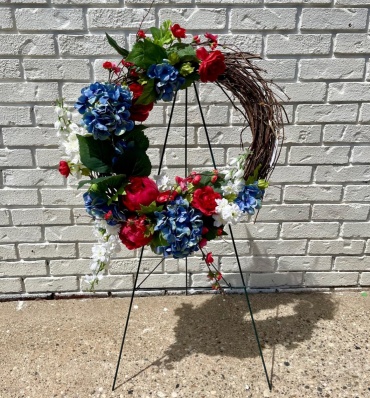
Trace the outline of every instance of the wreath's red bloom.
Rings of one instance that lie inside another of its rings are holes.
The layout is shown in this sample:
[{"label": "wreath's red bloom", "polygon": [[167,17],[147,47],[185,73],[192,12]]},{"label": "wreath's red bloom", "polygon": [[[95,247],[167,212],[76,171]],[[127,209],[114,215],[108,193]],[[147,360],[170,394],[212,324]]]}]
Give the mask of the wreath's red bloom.
[{"label": "wreath's red bloom", "polygon": [[161,192],[156,199],[157,203],[162,204],[166,203],[166,202],[174,200],[178,194],[177,191],[172,190],[168,190],[164,192]]},{"label": "wreath's red bloom", "polygon": [[69,176],[70,172],[70,168],[67,162],[62,160],[61,160],[59,164],[59,170],[60,174],[67,178]]},{"label": "wreath's red bloom", "polygon": [[137,36],[140,38],[145,38],[146,36],[145,32],[143,30],[139,30],[137,33]]},{"label": "wreath's red bloom", "polygon": [[218,43],[218,37],[219,36],[215,35],[208,33],[207,33],[206,32],[205,37],[208,39],[210,43],[211,48],[214,49],[217,47]]},{"label": "wreath's red bloom", "polygon": [[108,61],[105,61],[102,66],[103,66],[104,69],[111,69],[113,65],[112,62]]},{"label": "wreath's red bloom", "polygon": [[182,29],[179,24],[174,24],[174,25],[170,27],[172,34],[177,38],[185,38],[186,36],[186,31],[183,27]]},{"label": "wreath's red bloom", "polygon": [[206,254],[205,260],[206,264],[212,264],[214,261],[214,259],[212,255],[212,252],[210,252]]},{"label": "wreath's red bloom", "polygon": [[141,205],[146,206],[150,205],[154,201],[155,201],[159,193],[159,191],[155,182],[147,177],[129,177],[130,184],[125,187],[126,194],[122,196],[122,201],[125,206],[131,211],[140,210]]},{"label": "wreath's red bloom", "polygon": [[206,238],[202,238],[199,243],[198,245],[200,249],[201,248],[202,248],[206,246],[208,241],[207,240]]},{"label": "wreath's red bloom", "polygon": [[122,242],[129,250],[133,250],[139,248],[148,244],[152,240],[153,236],[151,235],[147,237],[143,235],[145,235],[147,228],[146,217],[147,216],[143,215],[137,218],[133,217],[128,219],[121,227],[119,234],[119,237]]},{"label": "wreath's red bloom", "polygon": [[193,41],[197,44],[200,44],[200,39],[199,35],[197,35],[193,37]]},{"label": "wreath's red bloom", "polygon": [[217,205],[216,203],[216,199],[221,199],[221,195],[219,193],[215,192],[213,188],[209,186],[205,186],[205,187],[195,190],[191,204],[195,208],[199,210],[204,214],[208,216],[215,214],[215,209]]},{"label": "wreath's red bloom", "polygon": [[129,85],[130,92],[131,91],[133,94],[133,100],[135,100],[139,98],[142,95],[144,88],[141,84],[137,83],[133,83]]},{"label": "wreath's red bloom", "polygon": [[151,103],[147,105],[138,104],[134,104],[130,109],[130,119],[136,121],[142,122],[146,120],[149,116],[150,111],[154,108],[153,107],[154,103]]},{"label": "wreath's red bloom", "polygon": [[203,82],[212,82],[216,81],[220,74],[221,74],[226,70],[225,59],[223,54],[219,50],[213,51],[209,53],[207,51],[203,46],[196,51],[196,56],[202,61],[199,68],[200,80]]}]

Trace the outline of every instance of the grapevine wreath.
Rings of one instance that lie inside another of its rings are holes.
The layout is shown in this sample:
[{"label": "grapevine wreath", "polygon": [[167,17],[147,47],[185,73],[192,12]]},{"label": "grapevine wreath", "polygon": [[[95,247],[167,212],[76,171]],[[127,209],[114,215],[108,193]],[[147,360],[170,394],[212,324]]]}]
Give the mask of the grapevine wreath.
[{"label": "grapevine wreath", "polygon": [[[267,81],[261,77],[261,70],[252,61],[259,56],[239,51],[219,43],[216,35],[193,36],[191,42],[183,42],[187,32],[177,24],[165,21],[160,28],[150,27],[150,36],[142,30],[137,31],[135,44],[130,52],[122,48],[107,34],[107,39],[123,59],[117,64],[107,61],[102,65],[108,72],[108,81],[96,82],[84,88],[74,107],[82,117],[80,126],[72,122],[72,115],[61,100],[57,101],[56,111],[58,115],[57,127],[65,155],[58,166],[63,176],[90,177],[80,181],[78,187],[89,187],[83,196],[87,213],[94,219],[98,243],[93,248],[91,274],[84,279],[93,290],[107,268],[112,255],[119,249],[122,242],[130,251],[148,245],[154,253],[167,257],[183,258],[200,249],[209,268],[208,276],[214,289],[219,289],[221,276],[213,263],[212,253],[204,251],[207,242],[226,234],[224,226],[238,222],[244,213],[252,215],[260,208],[269,177],[277,160],[279,139],[282,134],[283,108],[274,96]],[[222,89],[234,106],[243,116],[252,134],[252,144],[222,172],[215,170],[198,172],[193,170],[186,178],[176,177],[172,185],[165,174],[150,179],[151,163],[147,153],[149,141],[145,134],[144,123],[157,100],[172,101],[178,91],[188,87],[197,81],[214,83]],[[235,105],[232,95],[241,105]]]}]

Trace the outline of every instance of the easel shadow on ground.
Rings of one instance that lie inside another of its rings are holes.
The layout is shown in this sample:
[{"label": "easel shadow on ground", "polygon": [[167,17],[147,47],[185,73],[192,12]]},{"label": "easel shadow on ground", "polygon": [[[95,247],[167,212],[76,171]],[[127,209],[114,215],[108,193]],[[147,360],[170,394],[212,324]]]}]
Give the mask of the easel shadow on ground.
[{"label": "easel shadow on ground", "polygon": [[[185,303],[175,310],[175,316],[179,318],[174,329],[175,341],[165,350],[164,355],[136,374],[123,381],[117,388],[132,380],[151,366],[164,367],[168,369],[173,369],[175,364],[190,355],[202,354],[208,356],[214,356],[233,357],[241,360],[259,356],[258,346],[255,337],[246,301],[244,295],[215,295],[197,305]],[[263,295],[258,294],[250,295],[250,299],[261,344],[263,348],[268,348],[272,350],[272,361],[265,362],[272,379],[274,366],[275,347],[282,344],[289,350],[294,350],[300,343],[311,339],[319,321],[333,319],[337,306],[329,294],[298,294],[280,293]]]}]

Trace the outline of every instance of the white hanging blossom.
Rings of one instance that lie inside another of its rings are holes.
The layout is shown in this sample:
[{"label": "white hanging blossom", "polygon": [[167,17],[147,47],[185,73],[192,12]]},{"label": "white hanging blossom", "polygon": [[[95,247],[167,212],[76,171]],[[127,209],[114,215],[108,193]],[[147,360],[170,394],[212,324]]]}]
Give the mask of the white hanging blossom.
[{"label": "white hanging blossom", "polygon": [[235,225],[241,218],[243,214],[242,210],[240,209],[238,205],[234,203],[229,203],[228,199],[222,198],[224,199],[215,199],[217,205],[215,209],[216,213],[213,216],[214,220],[214,226],[219,227],[222,225],[233,224]]},{"label": "white hanging blossom", "polygon": [[97,237],[98,241],[92,248],[92,262],[90,266],[93,275],[85,275],[83,282],[90,284],[90,290],[94,291],[94,287],[103,277],[103,272],[108,269],[112,257],[121,250],[120,240],[118,234],[120,229],[120,225],[111,226],[104,220],[96,218],[94,228],[94,235]]},{"label": "white hanging blossom", "polygon": [[244,174],[244,166],[247,158],[252,152],[247,148],[243,153],[238,156],[230,161],[227,167],[225,175],[225,181],[228,181],[228,184],[223,188],[225,193],[232,194],[238,194],[242,190],[245,185]]},{"label": "white hanging blossom", "polygon": [[171,188],[169,184],[169,177],[167,176],[165,171],[159,175],[153,176],[153,177],[156,182],[158,188],[160,192],[163,192],[170,189]]}]

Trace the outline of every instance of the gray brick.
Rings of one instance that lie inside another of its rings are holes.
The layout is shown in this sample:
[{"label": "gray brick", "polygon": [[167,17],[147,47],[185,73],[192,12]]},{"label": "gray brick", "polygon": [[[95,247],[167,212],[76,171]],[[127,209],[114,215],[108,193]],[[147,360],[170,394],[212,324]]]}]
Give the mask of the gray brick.
[{"label": "gray brick", "polygon": [[300,61],[300,78],[304,80],[335,80],[362,79],[364,75],[365,65],[365,60],[361,58],[331,58],[329,59],[304,59]]},{"label": "gray brick", "polygon": [[56,120],[56,115],[54,111],[54,107],[50,106],[35,106],[34,108],[36,120],[37,125],[54,125],[54,124]]},{"label": "gray brick", "polygon": [[331,269],[332,257],[316,256],[283,256],[278,259],[278,271],[313,271],[315,270],[320,271],[329,270]]},{"label": "gray brick", "polygon": [[28,82],[24,83],[0,83],[0,93],[2,97],[2,101],[7,103],[30,102],[38,102],[53,101],[59,96],[57,83],[33,83]]},{"label": "gray brick", "polygon": [[83,30],[85,27],[82,9],[74,8],[69,9],[65,8],[52,9],[46,8],[20,8],[15,11],[16,24],[18,29],[22,31],[43,31],[47,30],[56,31]]},{"label": "gray brick", "polygon": [[341,104],[337,105],[331,104],[317,104],[311,105],[302,104],[297,106],[297,118],[299,123],[328,123],[355,122],[357,118],[358,106],[357,104]]},{"label": "gray brick", "polygon": [[0,29],[3,30],[13,29],[13,24],[12,11],[10,8],[0,8]]},{"label": "gray brick", "polygon": [[251,243],[252,252],[254,256],[260,256],[283,255],[301,255],[305,254],[307,240],[285,240],[276,240],[272,241],[266,240],[256,240]]},{"label": "gray brick", "polygon": [[308,253],[315,255],[347,255],[362,254],[364,250],[364,240],[313,240],[309,242],[309,246]]},{"label": "gray brick", "polygon": [[301,30],[357,30],[366,28],[367,18],[367,9],[363,8],[353,9],[307,8],[302,10],[302,15]]},{"label": "gray brick", "polygon": [[55,244],[51,243],[29,244],[20,243],[18,246],[19,254],[22,259],[31,259],[48,258],[46,259],[55,258],[72,258],[76,257],[76,245],[73,243],[63,243]]},{"label": "gray brick", "polygon": [[79,5],[85,5],[89,6],[97,4],[97,5],[101,4],[102,5],[110,4],[114,5],[119,3],[119,0],[51,0],[52,5],[53,4],[64,5],[70,5],[74,4]]},{"label": "gray brick", "polygon": [[358,166],[317,166],[316,176],[315,180],[318,182],[349,182],[368,181],[370,177],[370,166],[360,165]]},{"label": "gray brick", "polygon": [[36,189],[0,189],[0,205],[5,206],[10,206],[14,205],[27,206],[38,205],[38,195]]},{"label": "gray brick", "polygon": [[0,227],[0,242],[8,243],[9,242],[36,242],[41,240],[41,227]]},{"label": "gray brick", "polygon": [[43,189],[39,191],[41,192],[42,204],[48,206],[52,205],[53,206],[62,206],[66,205],[70,206],[75,205],[80,206],[84,203],[82,195],[85,193],[81,190],[79,191],[75,189]]},{"label": "gray brick", "polygon": [[13,260],[17,258],[16,250],[15,249],[15,245],[0,245],[0,260]]},{"label": "gray brick", "polygon": [[310,210],[310,205],[264,205],[260,211],[258,215],[258,221],[285,221],[289,220],[296,221],[309,220]]},{"label": "gray brick", "polygon": [[12,213],[12,219],[14,225],[50,225],[71,224],[71,214],[70,209],[15,209],[11,211]]},{"label": "gray brick", "polygon": [[[121,30],[127,28],[132,28],[137,30],[144,17],[147,13],[148,9],[142,9],[126,8],[122,9],[106,8],[92,8],[88,10],[88,24],[90,29],[100,29],[104,30],[111,29],[117,29]],[[148,28],[151,26],[155,25],[154,10],[151,10],[142,25],[142,29]]]},{"label": "gray brick", "polygon": [[5,34],[0,36],[0,55],[19,55],[17,56],[26,55],[55,55],[55,47],[54,42],[53,35],[43,34]]},{"label": "gray brick", "polygon": [[77,291],[78,287],[77,278],[74,276],[67,276],[65,277],[61,277],[29,278],[25,278],[24,282],[27,293],[36,293],[40,292],[44,293],[49,292],[60,292]]},{"label": "gray brick", "polygon": [[308,166],[276,166],[271,178],[272,183],[292,183],[309,182],[311,179],[312,171],[312,167]]},{"label": "gray brick", "polygon": [[289,164],[347,164],[349,159],[350,147],[346,147],[332,146],[328,147],[308,146],[299,146],[291,148],[289,158]]},{"label": "gray brick", "polygon": [[320,35],[318,34],[296,34],[286,35],[272,34],[267,36],[267,55],[300,55],[309,54],[307,55],[329,54],[331,47],[331,35],[325,34]]},{"label": "gray brick", "polygon": [[309,223],[305,222],[284,222],[282,226],[281,236],[286,239],[309,238],[321,238],[325,239],[332,238],[336,238],[339,233],[339,223],[335,222],[313,222]]},{"label": "gray brick", "polygon": [[80,242],[89,241],[95,241],[95,238],[93,234],[93,228],[90,226],[55,226],[51,227],[45,227],[45,234],[46,240],[53,242],[57,242],[62,241],[69,242],[82,241]]},{"label": "gray brick", "polygon": [[13,147],[22,146],[58,146],[58,141],[56,135],[56,130],[53,128],[41,127],[33,127],[23,128],[14,127],[10,128],[3,128],[3,137],[4,145]]},{"label": "gray brick", "polygon": [[321,129],[322,129],[321,125],[288,125],[284,127],[285,132],[284,143],[305,144],[320,143],[321,139]]},{"label": "gray brick", "polygon": [[91,261],[90,259],[74,259],[68,260],[64,259],[60,260],[54,260],[54,259],[50,261],[50,276],[71,275],[85,275],[91,273],[90,267]]},{"label": "gray brick", "polygon": [[37,166],[42,168],[45,167],[51,167],[55,168],[59,165],[59,161],[61,160],[63,153],[61,149],[36,149],[36,160]]},{"label": "gray brick", "polygon": [[[123,261],[115,259],[111,261],[109,272],[111,274],[121,274],[119,275],[131,273],[135,274],[137,272],[139,260],[138,258],[130,258]],[[157,256],[154,258],[148,258],[145,253],[144,253],[140,267],[140,273],[149,273],[161,262],[162,258]],[[157,273],[163,273],[163,262],[152,272]],[[148,250],[149,255],[153,256],[155,254]]]},{"label": "gray brick", "polygon": [[313,207],[312,220],[366,220],[368,216],[370,205],[352,204],[315,204]]},{"label": "gray brick", "polygon": [[31,117],[31,107],[8,107],[0,106],[0,126],[12,126],[17,125],[19,126],[30,125],[32,124]]},{"label": "gray brick", "polygon": [[11,169],[3,171],[4,185],[11,187],[40,186],[52,186],[63,185],[64,181],[64,177],[59,174],[58,170],[17,169]]},{"label": "gray brick", "polygon": [[350,286],[357,285],[358,276],[358,272],[336,272],[338,273],[330,272],[307,272],[305,275],[305,286],[307,287],[326,286],[330,287],[335,286]]},{"label": "gray brick", "polygon": [[370,186],[366,185],[349,185],[345,187],[344,196],[344,201],[353,202],[369,202],[370,200]]},{"label": "gray brick", "polygon": [[9,211],[5,209],[1,209],[0,212],[0,225],[2,226],[6,226],[10,224],[10,213]]},{"label": "gray brick", "polygon": [[370,223],[366,222],[345,222],[344,224],[343,222],[342,236],[345,238],[370,238]]},{"label": "gray brick", "polygon": [[[211,166],[212,162],[210,154],[208,148],[188,148],[188,164],[196,166]],[[168,148],[166,151],[166,164],[171,166],[176,165],[184,165],[185,153],[181,152],[177,149]],[[224,165],[224,148],[213,148],[213,154],[215,159],[216,165]]]},{"label": "gray brick", "polygon": [[[257,223],[246,223],[240,222],[233,226],[232,227],[233,234],[234,238],[239,239],[275,239],[278,237],[279,225],[278,223],[261,223],[259,219]],[[229,229],[226,229],[227,234]]]},{"label": "gray brick", "polygon": [[292,30],[296,28],[296,9],[282,8],[267,9],[267,8],[235,8],[231,10],[231,17],[230,28],[233,30]]},{"label": "gray brick", "polygon": [[[225,125],[229,123],[228,118],[229,109],[228,106],[222,105],[209,105],[205,106],[202,106],[202,111],[207,125]],[[197,124],[202,125],[202,121],[198,105],[194,106],[188,106],[188,119],[191,120],[191,124]],[[178,124],[182,126],[184,125],[185,112],[174,112],[172,122],[174,125]],[[169,118],[170,108],[168,108],[168,116]]]},{"label": "gray brick", "polygon": [[[276,261],[275,257],[254,257],[239,257],[241,268],[243,272],[273,272],[275,267]],[[239,272],[238,262],[235,257],[223,257],[221,263],[221,272],[226,273],[235,272],[235,273]]]},{"label": "gray brick", "polygon": [[336,38],[334,52],[340,54],[370,54],[370,39],[367,33],[337,33]]},{"label": "gray brick", "polygon": [[363,286],[370,286],[370,272],[364,272],[361,274],[360,281],[360,285]]},{"label": "gray brick", "polygon": [[359,121],[363,123],[369,123],[370,121],[370,103],[366,103],[362,104],[360,112]]},{"label": "gray brick", "polygon": [[261,288],[268,287],[282,287],[301,286],[303,278],[303,273],[299,272],[290,272],[288,273],[283,273],[261,274],[251,274],[250,278],[249,287]]},{"label": "gray brick", "polygon": [[64,59],[66,60],[58,59],[49,59],[45,60],[35,59],[26,59],[24,62],[24,68],[27,79],[32,80],[88,80],[90,79],[90,75],[89,60]]},{"label": "gray brick", "polygon": [[259,60],[254,62],[258,67],[266,71],[261,73],[261,76],[265,78],[274,80],[274,81],[294,79],[295,77],[297,66],[297,60],[291,59],[275,59],[273,60]]},{"label": "gray brick", "polygon": [[364,143],[370,143],[370,126],[364,125],[348,125],[334,124],[324,126],[324,133],[323,138],[324,142],[331,143],[335,143],[339,142],[344,143],[351,143],[355,142]]},{"label": "gray brick", "polygon": [[[231,240],[227,240],[221,239],[223,240],[218,240],[210,241],[207,245],[207,250],[211,251],[214,255],[233,256],[235,255],[235,251]],[[245,255],[250,253],[250,245],[248,241],[244,240],[236,240],[235,242],[238,254],[239,255]]]},{"label": "gray brick", "polygon": [[335,5],[338,6],[363,6],[370,5],[370,1],[368,0],[335,0]]},{"label": "gray brick", "polygon": [[4,168],[25,167],[33,165],[32,155],[30,150],[26,149],[18,149],[14,150],[8,149],[0,149],[0,168]]},{"label": "gray brick", "polygon": [[[97,292],[100,291],[115,291],[128,290],[132,290],[133,286],[133,282],[132,275],[110,276],[104,276],[103,278],[96,287],[95,289]],[[82,286],[84,288],[87,286],[85,282]]]},{"label": "gray brick", "polygon": [[0,293],[21,293],[22,291],[21,279],[19,278],[0,278]]},{"label": "gray brick", "polygon": [[218,37],[219,42],[225,45],[233,48],[237,48],[238,50],[248,52],[254,54],[260,54],[262,51],[263,40],[262,35],[258,34],[254,34],[238,34],[230,35],[220,34]]},{"label": "gray brick", "polygon": [[343,257],[336,257],[334,265],[334,269],[338,270],[351,271],[370,271],[370,256],[357,257],[353,256],[347,256]]},{"label": "gray brick", "polygon": [[19,79],[21,78],[20,65],[20,61],[16,59],[4,59],[0,60],[0,79]]},{"label": "gray brick", "polygon": [[0,262],[0,277],[13,277],[20,276],[18,277],[31,276],[43,276],[47,275],[47,273],[45,261],[29,261],[27,262],[23,261],[18,262]]},{"label": "gray brick", "polygon": [[369,163],[370,155],[370,146],[357,146],[359,147],[354,147],[353,150],[351,160],[352,163]]},{"label": "gray brick", "polygon": [[293,83],[281,84],[280,87],[284,94],[289,98],[281,97],[285,102],[306,102],[324,102],[326,95],[326,84],[317,82],[313,83],[301,83]]},{"label": "gray brick", "polygon": [[329,85],[328,98],[329,102],[351,102],[366,101],[370,101],[370,83],[350,82],[352,83],[332,83]]},{"label": "gray brick", "polygon": [[[182,274],[177,275],[169,274],[165,275],[157,274],[153,274],[140,286],[144,288],[147,287],[163,288],[164,287],[184,287],[186,283],[185,279],[185,275],[180,275]],[[139,284],[145,277],[145,275],[139,275],[138,282]],[[206,285],[206,280],[205,283]]]},{"label": "gray brick", "polygon": [[319,185],[289,185],[285,187],[285,193],[284,200],[287,202],[324,202],[339,201],[341,197],[342,193],[342,186],[340,185],[329,186]]}]

